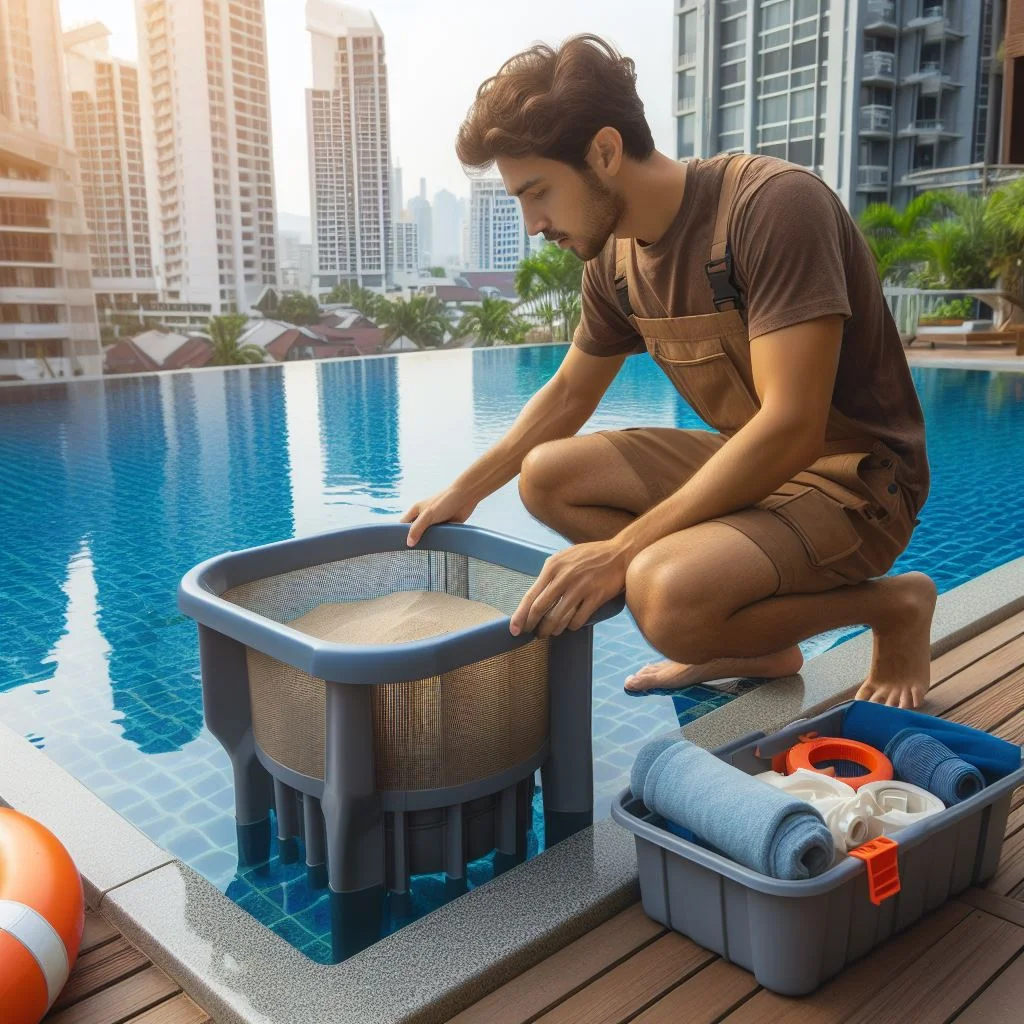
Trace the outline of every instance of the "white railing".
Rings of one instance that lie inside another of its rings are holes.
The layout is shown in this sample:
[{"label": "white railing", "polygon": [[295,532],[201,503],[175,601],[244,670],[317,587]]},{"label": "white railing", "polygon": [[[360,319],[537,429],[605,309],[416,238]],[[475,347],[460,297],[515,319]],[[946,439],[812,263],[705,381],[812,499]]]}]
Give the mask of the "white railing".
[{"label": "white railing", "polygon": [[858,186],[888,186],[889,182],[889,170],[888,166],[868,165],[858,167]]},{"label": "white railing", "polygon": [[891,106],[881,105],[870,105],[862,108],[860,112],[860,131],[865,132],[886,132],[891,130],[893,109]]},{"label": "white railing", "polygon": [[867,9],[868,13],[867,22],[869,24],[880,21],[890,23],[895,23],[895,4],[889,0],[868,0]]},{"label": "white railing", "polygon": [[940,133],[945,130],[943,121],[935,119],[916,119],[908,126],[907,131],[911,132],[931,134],[936,133]]},{"label": "white railing", "polygon": [[863,54],[863,74],[864,78],[875,77],[891,78],[894,76],[895,64],[894,54],[876,51]]}]

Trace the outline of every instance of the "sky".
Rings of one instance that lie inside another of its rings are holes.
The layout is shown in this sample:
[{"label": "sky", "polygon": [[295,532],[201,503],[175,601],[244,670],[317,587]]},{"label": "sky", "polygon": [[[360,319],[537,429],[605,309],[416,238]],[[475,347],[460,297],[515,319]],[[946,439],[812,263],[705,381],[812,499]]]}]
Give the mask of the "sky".
[{"label": "sky", "polygon": [[[658,148],[674,156],[674,122],[671,114],[673,20],[676,3],[665,0],[514,0],[510,3],[485,0],[381,0],[369,5],[384,32],[389,77],[392,161],[402,165],[404,200],[418,194],[420,177],[426,177],[428,199],[444,187],[458,196],[469,195],[468,182],[454,154],[454,139],[479,84],[515,53],[541,40],[553,45],[574,34],[587,31],[603,36],[636,62],[639,89]],[[305,27],[304,0],[265,0],[277,211],[308,216],[309,206],[304,90],[311,84],[310,42]],[[134,0],[59,0],[64,27],[100,18],[112,32],[111,52],[120,58],[137,59]]]}]

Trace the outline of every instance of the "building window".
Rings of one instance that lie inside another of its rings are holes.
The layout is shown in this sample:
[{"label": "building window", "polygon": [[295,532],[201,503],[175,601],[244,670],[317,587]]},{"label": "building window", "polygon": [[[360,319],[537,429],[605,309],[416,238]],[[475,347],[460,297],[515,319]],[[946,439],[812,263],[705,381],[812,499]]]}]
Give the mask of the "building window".
[{"label": "building window", "polygon": [[677,154],[678,158],[693,157],[695,150],[695,114],[687,114],[677,119]]}]

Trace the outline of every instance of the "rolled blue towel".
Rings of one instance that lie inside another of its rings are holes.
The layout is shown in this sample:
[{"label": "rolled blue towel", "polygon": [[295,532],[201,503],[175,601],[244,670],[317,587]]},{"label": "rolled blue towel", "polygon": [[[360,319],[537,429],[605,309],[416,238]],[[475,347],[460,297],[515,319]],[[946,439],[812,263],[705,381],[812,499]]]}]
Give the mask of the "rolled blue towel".
[{"label": "rolled blue towel", "polygon": [[799,880],[815,877],[831,867],[834,855],[834,841],[820,814],[811,805],[755,779],[687,740],[666,741],[657,739],[640,751],[631,776],[632,791],[650,810],[699,837],[705,843],[745,867],[778,879]]},{"label": "rolled blue towel", "polygon": [[925,788],[949,806],[960,802],[978,793],[985,785],[984,777],[978,769],[964,760],[938,739],[912,729],[904,729],[897,733],[886,746],[885,753],[892,763],[897,779]]}]

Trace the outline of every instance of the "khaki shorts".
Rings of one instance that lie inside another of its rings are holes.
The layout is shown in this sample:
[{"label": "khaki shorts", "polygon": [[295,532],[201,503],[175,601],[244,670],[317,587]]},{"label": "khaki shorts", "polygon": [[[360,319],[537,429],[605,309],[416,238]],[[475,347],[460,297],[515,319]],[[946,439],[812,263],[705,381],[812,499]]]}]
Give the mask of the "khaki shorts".
[{"label": "khaki shorts", "polygon": [[[831,455],[822,459],[756,505],[712,520],[731,526],[753,541],[773,563],[780,579],[776,594],[817,593],[884,575],[907,546],[916,523],[908,501],[896,481],[898,459],[888,447],[876,442],[869,453]],[[635,472],[645,489],[652,508],[685,483],[726,441],[717,433],[667,428],[636,428],[600,432]]]}]

